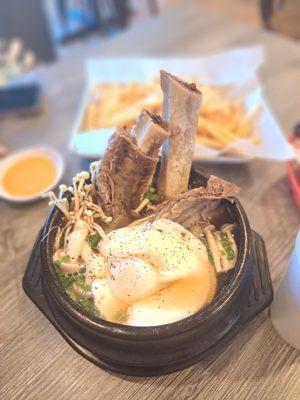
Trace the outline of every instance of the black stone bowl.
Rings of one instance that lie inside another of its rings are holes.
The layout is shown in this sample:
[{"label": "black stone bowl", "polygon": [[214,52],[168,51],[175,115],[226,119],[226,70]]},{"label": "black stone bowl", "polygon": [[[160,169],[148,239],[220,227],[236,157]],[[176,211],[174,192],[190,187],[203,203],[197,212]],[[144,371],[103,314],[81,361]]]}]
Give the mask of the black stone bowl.
[{"label": "black stone bowl", "polygon": [[[218,343],[239,321],[249,298],[253,283],[252,273],[253,261],[251,246],[253,233],[250,228],[248,220],[244,210],[239,201],[223,200],[224,209],[223,214],[224,222],[234,222],[236,227],[235,234],[239,251],[236,266],[233,272],[221,278],[218,294],[212,302],[205,308],[193,315],[177,322],[153,327],[137,327],[122,325],[106,321],[98,317],[90,315],[82,308],[71,300],[57,280],[52,261],[53,247],[56,229],[61,220],[61,212],[56,208],[51,209],[44,227],[40,249],[41,255],[41,272],[43,292],[53,317],[69,342],[77,344],[83,351],[93,355],[99,364],[113,371],[131,375],[139,375],[146,376],[167,373],[181,369],[193,364],[200,359],[201,355]],[[199,186],[205,182],[205,178],[199,174],[191,173],[191,187]]]}]

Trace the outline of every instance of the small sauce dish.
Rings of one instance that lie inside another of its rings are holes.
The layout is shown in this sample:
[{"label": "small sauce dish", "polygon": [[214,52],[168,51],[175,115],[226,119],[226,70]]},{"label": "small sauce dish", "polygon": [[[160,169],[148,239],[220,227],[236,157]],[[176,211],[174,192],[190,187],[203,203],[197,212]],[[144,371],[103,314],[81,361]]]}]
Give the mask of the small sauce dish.
[{"label": "small sauce dish", "polygon": [[11,154],[0,161],[0,197],[11,202],[22,203],[30,202],[40,199],[44,193],[54,188],[60,182],[64,168],[64,162],[61,155],[55,149],[48,147],[33,147]]}]

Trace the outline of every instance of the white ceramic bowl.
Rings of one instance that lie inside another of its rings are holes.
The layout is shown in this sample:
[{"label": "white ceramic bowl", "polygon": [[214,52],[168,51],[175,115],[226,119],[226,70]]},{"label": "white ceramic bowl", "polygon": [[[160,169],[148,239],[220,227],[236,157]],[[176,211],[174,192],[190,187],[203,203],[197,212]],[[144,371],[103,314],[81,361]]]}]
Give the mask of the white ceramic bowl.
[{"label": "white ceramic bowl", "polygon": [[[40,199],[44,193],[54,188],[59,182],[62,176],[64,169],[64,162],[62,157],[59,152],[52,148],[48,147],[32,147],[14,153],[4,158],[0,162],[0,197],[6,200],[13,202],[20,203],[24,203],[34,201]],[[52,183],[46,188],[41,192],[37,194],[29,196],[20,196],[12,195],[5,190],[3,186],[3,178],[8,169],[14,164],[19,161],[30,156],[42,156],[51,159],[54,163],[56,167],[56,175]]]}]

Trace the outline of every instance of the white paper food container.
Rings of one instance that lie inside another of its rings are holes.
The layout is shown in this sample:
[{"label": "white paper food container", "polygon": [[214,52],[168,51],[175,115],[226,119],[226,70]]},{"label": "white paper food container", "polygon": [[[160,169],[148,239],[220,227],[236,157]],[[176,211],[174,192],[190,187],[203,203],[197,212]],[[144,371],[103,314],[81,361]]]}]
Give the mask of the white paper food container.
[{"label": "white paper food container", "polygon": [[295,248],[288,266],[283,276],[275,293],[274,301],[271,306],[271,319],[276,330],[283,339],[292,346],[299,350],[300,350],[300,230],[297,237]]},{"label": "white paper food container", "polygon": [[[230,85],[232,89],[226,95],[233,99],[243,99],[246,111],[250,111],[257,104],[260,108],[260,112],[257,118],[253,121],[255,133],[262,142],[258,145],[253,145],[248,141],[242,140],[221,151],[216,151],[196,144],[194,159],[199,160],[226,162],[244,162],[256,157],[283,161],[293,158],[294,153],[291,147],[284,138],[279,127],[262,96],[262,90],[256,72],[263,61],[263,50],[260,46],[251,48],[241,48],[200,58],[165,59],[143,58],[109,59],[102,59],[88,60],[86,66],[86,74],[87,84],[86,89],[81,100],[70,142],[71,151],[81,156],[89,158],[98,158],[102,156],[106,148],[109,137],[114,131],[114,126],[110,129],[98,129],[86,132],[80,131],[80,127],[91,90],[96,83],[111,82],[147,81],[158,75],[160,69],[164,69],[183,78],[191,75],[203,83],[214,85]],[[222,154],[231,148],[239,150],[239,156],[233,158]]]}]

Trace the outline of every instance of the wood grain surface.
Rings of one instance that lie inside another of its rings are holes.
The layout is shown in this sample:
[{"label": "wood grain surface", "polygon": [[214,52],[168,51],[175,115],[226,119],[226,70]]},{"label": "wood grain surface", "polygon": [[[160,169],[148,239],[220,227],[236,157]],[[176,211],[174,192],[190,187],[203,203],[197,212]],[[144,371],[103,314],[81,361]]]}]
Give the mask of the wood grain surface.
[{"label": "wood grain surface", "polygon": [[[263,313],[248,325],[218,357],[213,357],[183,371],[162,377],[143,378],[120,376],[100,369],[82,358],[72,350],[26,296],[21,287],[21,280],[35,237],[47,214],[47,201],[20,207],[0,202],[0,396],[1,400],[122,399],[135,399],[152,400],[156,399],[257,400],[300,400],[300,354],[284,343],[274,330],[267,312]],[[43,114],[35,118],[8,119],[0,122],[0,141],[12,150],[33,144],[47,144],[57,146],[66,156],[67,167],[64,179],[68,181],[75,172],[82,168],[82,162],[75,157],[67,154],[67,143],[73,120],[84,85],[84,61],[86,57],[133,55],[168,55],[195,56],[236,46],[262,43],[266,51],[266,60],[260,72],[266,97],[286,134],[300,115],[300,47],[299,43],[236,23],[210,13],[195,0],[186,2],[162,15],[136,26],[113,39],[94,39],[75,45],[62,55],[62,61],[39,69],[38,77],[43,86],[45,95],[45,108]],[[284,165],[276,162],[255,161],[243,166],[207,166],[208,171],[232,180],[241,187],[241,200],[248,214],[252,227],[262,235],[266,242],[273,281],[275,286],[288,261],[300,220],[300,213],[292,201]]]}]

